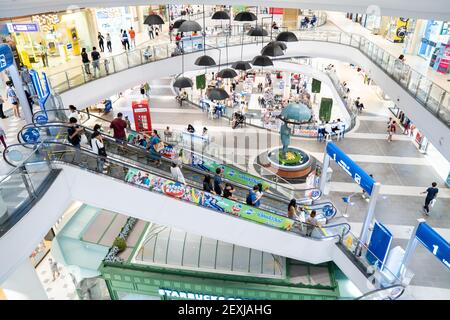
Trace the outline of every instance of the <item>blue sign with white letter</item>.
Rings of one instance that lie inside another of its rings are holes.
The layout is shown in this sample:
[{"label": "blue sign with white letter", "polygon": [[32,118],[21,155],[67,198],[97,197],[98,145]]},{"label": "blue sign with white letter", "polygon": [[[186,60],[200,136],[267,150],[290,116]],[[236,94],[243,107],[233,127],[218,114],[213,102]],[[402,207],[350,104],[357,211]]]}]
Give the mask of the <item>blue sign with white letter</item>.
[{"label": "blue sign with white letter", "polygon": [[371,196],[373,187],[375,181],[370,176],[333,143],[329,142],[326,148],[327,154],[359,185]]},{"label": "blue sign with white letter", "polygon": [[417,228],[416,235],[415,235],[418,240],[444,264],[450,269],[450,244],[440,235],[431,227],[427,223],[421,222]]},{"label": "blue sign with white letter", "polygon": [[3,71],[14,63],[14,59],[12,51],[8,44],[0,44],[0,72],[2,72]]},{"label": "blue sign with white letter", "polygon": [[388,254],[392,240],[392,234],[385,226],[378,222],[377,221],[374,225],[369,245],[366,255],[367,260],[372,264],[377,264],[378,268],[382,269]]}]

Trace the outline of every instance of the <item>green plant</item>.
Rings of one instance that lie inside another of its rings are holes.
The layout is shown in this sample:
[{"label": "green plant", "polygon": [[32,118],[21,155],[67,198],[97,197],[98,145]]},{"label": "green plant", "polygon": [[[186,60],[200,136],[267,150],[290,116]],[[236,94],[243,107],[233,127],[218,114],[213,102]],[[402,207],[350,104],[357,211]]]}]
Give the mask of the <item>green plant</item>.
[{"label": "green plant", "polygon": [[126,249],[126,242],[123,238],[117,237],[116,237],[113,243],[113,246],[117,246],[119,250],[119,252],[120,252]]},{"label": "green plant", "polygon": [[286,158],[282,151],[283,150],[280,150],[278,156],[279,163],[280,163],[283,165],[295,165],[299,164],[302,160],[303,158],[301,154],[297,152],[290,150],[287,152],[287,156],[289,157]]}]

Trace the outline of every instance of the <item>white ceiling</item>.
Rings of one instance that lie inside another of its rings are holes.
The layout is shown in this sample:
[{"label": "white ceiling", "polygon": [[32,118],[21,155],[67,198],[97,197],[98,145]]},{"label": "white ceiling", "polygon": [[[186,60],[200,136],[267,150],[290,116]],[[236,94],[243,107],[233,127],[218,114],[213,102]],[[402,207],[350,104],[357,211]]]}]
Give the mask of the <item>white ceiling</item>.
[{"label": "white ceiling", "polygon": [[[441,20],[450,20],[450,0],[431,0],[427,1],[423,0],[248,0],[244,1],[240,0],[222,0],[219,4],[244,5],[258,5],[289,8],[318,9],[324,10],[361,13],[365,13],[368,7],[379,6],[381,15],[390,16],[399,16],[407,18],[417,18]],[[65,10],[71,7],[109,7],[129,5],[172,4],[217,4],[217,0],[191,0],[187,1],[167,0],[58,0],[0,0],[0,18],[20,16],[46,12],[58,11]]]}]

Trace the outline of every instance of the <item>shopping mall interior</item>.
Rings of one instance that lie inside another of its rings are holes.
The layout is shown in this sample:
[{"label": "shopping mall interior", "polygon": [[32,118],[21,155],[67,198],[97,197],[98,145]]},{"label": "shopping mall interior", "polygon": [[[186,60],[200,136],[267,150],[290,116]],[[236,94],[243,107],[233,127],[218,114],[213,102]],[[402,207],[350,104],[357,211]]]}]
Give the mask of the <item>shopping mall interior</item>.
[{"label": "shopping mall interior", "polygon": [[450,7],[446,1],[433,1],[434,6],[415,0],[376,1],[331,0],[320,3],[288,0],[267,2],[253,0],[245,5],[233,0],[218,5],[208,0],[179,4],[168,1],[117,0],[106,6],[107,1],[59,1],[1,0],[0,25],[0,222],[0,300],[450,300]]}]

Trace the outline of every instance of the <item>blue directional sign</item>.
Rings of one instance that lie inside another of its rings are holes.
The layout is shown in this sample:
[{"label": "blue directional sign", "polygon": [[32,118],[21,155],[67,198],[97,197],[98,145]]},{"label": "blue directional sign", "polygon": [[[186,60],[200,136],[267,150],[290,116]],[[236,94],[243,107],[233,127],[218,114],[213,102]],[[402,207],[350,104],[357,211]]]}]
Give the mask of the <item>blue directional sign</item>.
[{"label": "blue directional sign", "polygon": [[347,174],[370,195],[372,194],[373,186],[375,182],[367,173],[352,160],[341,150],[337,146],[331,142],[328,142],[326,149],[327,153]]},{"label": "blue directional sign", "polygon": [[32,143],[37,142],[40,136],[39,130],[35,128],[28,128],[22,133],[22,137],[25,143]]},{"label": "blue directional sign", "polygon": [[40,125],[46,124],[48,122],[48,118],[47,115],[43,114],[40,114],[35,117],[35,122]]},{"label": "blue directional sign", "polygon": [[14,59],[12,51],[8,44],[0,44],[0,72],[4,71],[7,68],[14,64]]},{"label": "blue directional sign", "polygon": [[386,260],[392,241],[393,236],[389,230],[382,224],[378,222],[375,222],[368,248],[369,249],[366,254],[366,257],[369,262],[370,263],[378,266],[378,268],[382,269]]},{"label": "blue directional sign", "polygon": [[445,265],[450,269],[450,244],[440,235],[431,227],[426,223],[422,221],[417,228],[416,235],[415,235],[419,242],[431,252]]}]

